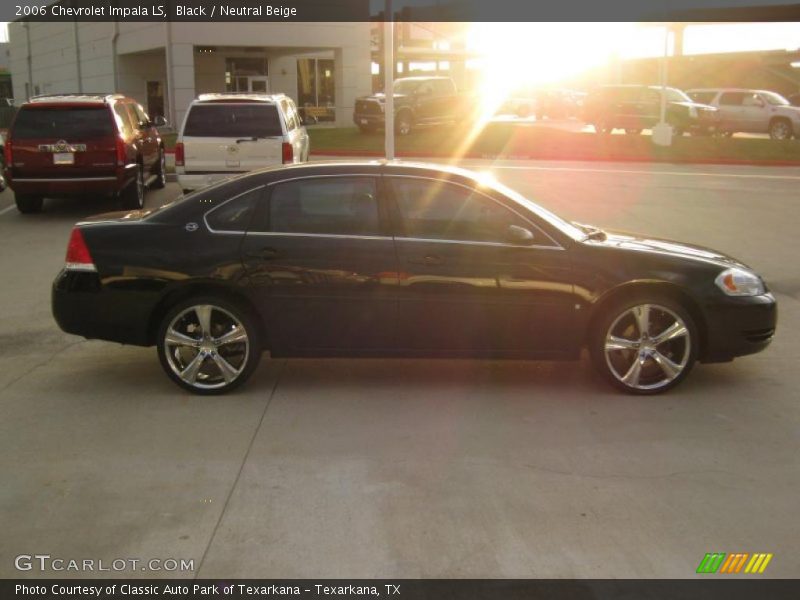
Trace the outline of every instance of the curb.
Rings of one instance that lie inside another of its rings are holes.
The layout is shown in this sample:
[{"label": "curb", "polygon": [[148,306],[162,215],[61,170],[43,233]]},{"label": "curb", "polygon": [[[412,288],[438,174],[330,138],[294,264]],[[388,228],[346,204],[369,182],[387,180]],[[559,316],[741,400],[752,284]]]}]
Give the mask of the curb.
[{"label": "curb", "polygon": [[[770,160],[758,161],[720,158],[716,159],[690,159],[629,156],[561,156],[513,155],[468,153],[457,157],[459,159],[510,160],[555,161],[604,162],[620,162],[643,163],[711,165],[800,167],[800,160]],[[338,150],[327,150],[318,152],[311,152],[311,156],[320,157],[382,158],[384,153],[371,151],[357,152]],[[395,154],[399,158],[451,159],[456,157],[441,154],[420,152],[411,153],[399,152]]]}]

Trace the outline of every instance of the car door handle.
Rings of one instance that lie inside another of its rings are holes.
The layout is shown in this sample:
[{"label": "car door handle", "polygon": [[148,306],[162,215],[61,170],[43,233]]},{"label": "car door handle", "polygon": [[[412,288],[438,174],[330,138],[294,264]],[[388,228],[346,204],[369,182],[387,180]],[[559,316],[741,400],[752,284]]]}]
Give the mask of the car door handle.
[{"label": "car door handle", "polygon": [[280,254],[278,250],[274,248],[270,247],[265,247],[263,248],[247,252],[246,256],[250,258],[262,259],[267,260],[277,258]]},{"label": "car door handle", "polygon": [[440,265],[444,263],[444,259],[437,255],[425,255],[424,257],[418,258],[411,258],[408,262],[412,264],[417,264],[431,266],[435,266]]}]

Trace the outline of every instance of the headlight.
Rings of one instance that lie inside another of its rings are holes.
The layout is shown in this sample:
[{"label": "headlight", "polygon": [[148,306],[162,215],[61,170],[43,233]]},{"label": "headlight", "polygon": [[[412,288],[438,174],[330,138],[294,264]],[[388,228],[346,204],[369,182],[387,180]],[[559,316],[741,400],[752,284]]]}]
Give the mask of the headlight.
[{"label": "headlight", "polygon": [[761,279],[755,274],[749,271],[739,268],[730,268],[720,273],[715,279],[715,283],[726,295],[733,296],[753,296],[760,295],[765,293],[764,285]]}]

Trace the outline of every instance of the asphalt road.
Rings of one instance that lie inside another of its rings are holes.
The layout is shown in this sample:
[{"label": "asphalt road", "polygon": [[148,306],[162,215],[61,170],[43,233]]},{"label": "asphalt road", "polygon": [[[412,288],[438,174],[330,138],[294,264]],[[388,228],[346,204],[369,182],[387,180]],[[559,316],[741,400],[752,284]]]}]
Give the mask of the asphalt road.
[{"label": "asphalt road", "polygon": [[[50,315],[49,286],[61,265],[70,228],[80,217],[109,208],[104,202],[49,202],[42,215],[22,216],[11,206],[11,193],[0,194],[0,364],[0,577],[82,576],[319,577],[603,577],[690,578],[706,552],[773,552],[765,577],[795,577],[800,571],[799,469],[800,415],[797,375],[800,354],[799,169],[744,168],[512,162],[495,165],[494,176],[567,217],[605,227],[646,232],[715,247],[743,259],[765,276],[780,301],[780,322],[776,340],[765,353],[721,365],[699,365],[688,380],[668,395],[648,399],[618,395],[595,377],[586,360],[577,363],[423,360],[264,360],[260,371],[240,393],[223,398],[198,398],[183,393],[162,374],[154,350],[87,341],[61,333]],[[120,572],[16,571],[13,560],[20,554],[45,554],[65,560],[193,559],[193,572],[145,571],[127,566]],[[148,205],[166,201],[178,193],[175,184],[148,197]]]}]

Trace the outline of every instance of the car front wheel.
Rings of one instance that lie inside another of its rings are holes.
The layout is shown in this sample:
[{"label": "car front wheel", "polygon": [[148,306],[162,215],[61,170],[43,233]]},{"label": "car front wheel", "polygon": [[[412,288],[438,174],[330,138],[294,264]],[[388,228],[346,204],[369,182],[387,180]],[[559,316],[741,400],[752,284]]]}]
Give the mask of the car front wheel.
[{"label": "car front wheel", "polygon": [[166,185],[167,181],[165,152],[163,148],[159,148],[159,153],[158,162],[156,166],[155,179],[152,184],[152,187],[156,189],[163,189]]},{"label": "car front wheel", "polygon": [[786,140],[791,139],[793,133],[791,125],[788,121],[781,119],[777,119],[770,124],[769,131],[770,137],[774,140]]},{"label": "car front wheel", "polygon": [[612,384],[623,391],[634,394],[656,394],[674,387],[688,375],[696,359],[698,347],[698,339],[696,327],[688,311],[677,302],[669,298],[649,297],[645,296],[616,303],[599,320],[593,329],[590,341],[590,355],[597,370]]},{"label": "car front wheel", "polygon": [[143,169],[140,164],[136,170],[136,177],[134,182],[128,184],[127,188],[122,191],[122,206],[123,210],[138,210],[144,207],[145,186]]},{"label": "car front wheel", "polygon": [[181,387],[194,393],[208,395],[225,393],[245,383],[256,367],[261,354],[257,328],[249,312],[237,304],[220,298],[205,297],[179,303],[163,318],[158,335],[158,354],[162,367],[170,378]]}]

